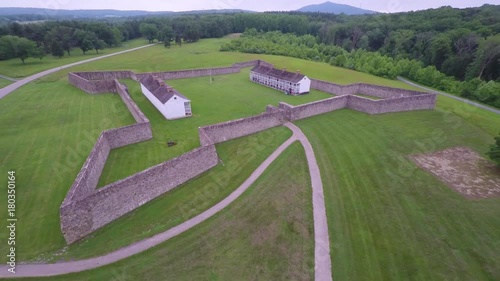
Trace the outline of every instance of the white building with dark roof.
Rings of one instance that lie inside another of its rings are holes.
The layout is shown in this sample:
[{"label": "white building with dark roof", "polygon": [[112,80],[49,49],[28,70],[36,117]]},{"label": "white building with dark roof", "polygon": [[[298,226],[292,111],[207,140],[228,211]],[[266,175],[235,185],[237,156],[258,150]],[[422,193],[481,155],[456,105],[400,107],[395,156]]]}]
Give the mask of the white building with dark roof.
[{"label": "white building with dark roof", "polygon": [[250,77],[251,81],[285,92],[291,95],[301,95],[306,94],[310,92],[311,80],[306,76],[297,72],[295,73],[286,71],[286,69],[281,70],[264,65],[259,64],[252,69],[250,73]]},{"label": "white building with dark roof", "polygon": [[155,78],[151,75],[145,75],[140,81],[142,92],[148,99],[162,114],[167,120],[171,120],[190,117],[192,116],[191,101],[172,87],[163,82],[162,80]]}]

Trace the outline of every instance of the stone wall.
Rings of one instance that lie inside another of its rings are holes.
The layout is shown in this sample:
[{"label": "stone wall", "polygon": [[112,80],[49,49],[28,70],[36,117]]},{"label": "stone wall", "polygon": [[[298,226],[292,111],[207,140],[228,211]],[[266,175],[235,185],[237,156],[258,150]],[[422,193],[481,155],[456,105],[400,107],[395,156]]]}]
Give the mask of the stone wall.
[{"label": "stone wall", "polygon": [[112,149],[119,148],[125,146],[142,142],[149,140],[153,137],[151,128],[150,123],[142,123],[109,130],[105,132],[109,144]]},{"label": "stone wall", "polygon": [[131,211],[161,195],[215,167],[218,163],[218,156],[214,145],[199,148],[181,156],[146,170],[142,172],[107,186],[78,201],[62,207],[61,212],[61,225],[68,226],[63,229],[63,233],[68,243],[72,243],[91,233]]},{"label": "stone wall", "polygon": [[280,103],[279,107],[286,112],[286,116],[288,120],[293,121],[303,119],[314,116],[326,113],[340,109],[345,108],[347,105],[348,96],[342,96],[309,103],[298,106],[294,106],[284,103]]},{"label": "stone wall", "polygon": [[73,73],[87,80],[106,80],[125,79],[132,79],[135,77],[135,73],[131,71],[97,71],[95,72],[77,72]]},{"label": "stone wall", "polygon": [[253,61],[242,62],[233,64],[232,66],[235,67],[242,68],[249,67],[253,67],[259,64],[260,60],[251,60]]},{"label": "stone wall", "polygon": [[219,75],[232,74],[241,72],[239,67],[223,67],[221,68],[213,68],[195,69],[175,71],[161,72],[148,73],[136,74],[137,79],[141,79],[147,75],[152,75],[157,78],[164,80],[168,80],[179,79],[200,77],[214,75],[212,76]]},{"label": "stone wall", "polygon": [[226,122],[208,126],[199,128],[200,142],[203,146],[212,143],[216,144],[266,130],[283,124],[288,121],[283,111],[279,110],[274,112],[267,112],[254,116]]},{"label": "stone wall", "polygon": [[391,99],[426,94],[425,92],[412,91],[410,90],[374,85],[361,83],[346,85],[341,85],[321,80],[311,79],[311,88],[339,96],[346,95],[353,95],[360,94],[377,97],[383,99]]},{"label": "stone wall", "polygon": [[143,113],[132,99],[128,91],[127,87],[116,80],[114,80],[116,89],[122,100],[125,104],[130,112],[133,116],[137,123],[149,123],[149,120]]},{"label": "stone wall", "polygon": [[363,112],[370,114],[381,114],[386,113],[419,110],[435,109],[436,100],[437,96],[433,94],[426,94],[416,96],[418,95],[413,96],[394,99],[378,100],[372,100],[367,98],[355,96],[349,96],[347,107],[351,109]]},{"label": "stone wall", "polygon": [[[117,79],[130,78],[137,80],[146,74],[137,74],[127,71],[115,71],[111,72],[92,72],[70,73],[68,77],[70,83],[89,93],[117,92],[138,124],[106,131],[101,134],[78,175],[60,209],[61,229],[68,244],[73,243],[125,214],[216,166],[219,160],[214,144],[245,136],[281,125],[287,122],[306,118],[346,107],[371,114],[424,109],[434,109],[437,95],[365,84],[356,84],[344,86],[328,82],[312,79],[312,88],[341,96],[297,106],[281,103],[279,107],[267,106],[265,112],[259,115],[199,128],[199,135],[201,147],[183,155],[100,189],[96,190],[99,179],[111,149],[120,147],[152,139],[152,133],[149,121],[132,99],[125,85],[120,84]],[[236,73],[240,72],[240,68],[262,64],[273,67],[270,63],[258,60],[239,63],[223,68],[186,70],[156,73],[152,75],[164,80]],[[363,94],[384,98],[377,101],[357,96],[354,94]]]},{"label": "stone wall", "polygon": [[69,73],[68,76],[69,82],[76,87],[90,94],[96,94],[103,93],[116,92],[116,88],[115,84],[113,80],[88,80],[74,73]]},{"label": "stone wall", "polygon": [[79,198],[82,198],[87,196],[94,192],[111,149],[105,132],[102,132],[91,151],[68,193],[62,205],[66,205]]}]

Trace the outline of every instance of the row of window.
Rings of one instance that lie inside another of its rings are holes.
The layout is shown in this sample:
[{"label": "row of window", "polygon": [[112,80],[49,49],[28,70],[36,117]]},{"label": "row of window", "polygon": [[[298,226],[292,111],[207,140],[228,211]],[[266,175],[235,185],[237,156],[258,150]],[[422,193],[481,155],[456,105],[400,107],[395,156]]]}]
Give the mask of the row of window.
[{"label": "row of window", "polygon": [[281,79],[263,75],[261,74],[252,73],[252,77],[253,79],[255,78],[260,79],[260,81],[277,82],[281,84],[284,84],[288,86],[299,86],[299,84],[286,81]]}]

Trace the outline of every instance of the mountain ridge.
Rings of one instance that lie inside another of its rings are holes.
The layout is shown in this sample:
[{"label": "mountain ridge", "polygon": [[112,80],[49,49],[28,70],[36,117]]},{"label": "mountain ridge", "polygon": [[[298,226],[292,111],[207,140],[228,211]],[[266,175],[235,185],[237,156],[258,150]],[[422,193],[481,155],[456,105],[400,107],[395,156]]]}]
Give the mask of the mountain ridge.
[{"label": "mountain ridge", "polygon": [[374,14],[379,12],[359,8],[352,6],[344,4],[339,4],[328,1],[327,2],[305,6],[295,11],[302,12],[317,12],[326,13],[341,14],[343,13],[347,15],[351,15]]}]

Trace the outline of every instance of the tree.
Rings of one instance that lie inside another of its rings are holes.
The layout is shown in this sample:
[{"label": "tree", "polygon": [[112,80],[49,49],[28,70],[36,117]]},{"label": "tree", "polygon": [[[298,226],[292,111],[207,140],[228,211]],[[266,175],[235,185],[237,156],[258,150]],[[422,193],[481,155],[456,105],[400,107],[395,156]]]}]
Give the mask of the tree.
[{"label": "tree", "polygon": [[77,45],[79,46],[83,53],[85,55],[87,51],[95,49],[94,48],[94,46],[98,40],[99,40],[97,36],[94,32],[82,30],[78,30],[75,32],[75,36],[77,41]]},{"label": "tree", "polygon": [[158,36],[158,40],[164,42],[165,47],[170,47],[171,43],[174,37],[174,33],[172,28],[169,26],[165,26],[159,31]]},{"label": "tree", "polygon": [[495,144],[491,146],[490,150],[487,154],[491,160],[492,160],[498,164],[500,167],[500,136],[495,138],[496,143]]},{"label": "tree", "polygon": [[71,48],[73,48],[76,44],[75,31],[73,28],[65,26],[56,26],[48,32],[45,39],[49,42],[55,42],[53,41],[59,42],[59,43],[64,50],[69,54],[67,55],[71,55]]},{"label": "tree", "polygon": [[156,38],[158,36],[158,32],[159,32],[157,27],[155,24],[143,23],[140,26],[140,31],[144,37],[145,36],[148,39],[149,43],[153,43],[153,42]]},{"label": "tree", "polygon": [[94,49],[97,52],[95,53],[99,53],[99,50],[101,50],[105,48],[106,47],[106,43],[102,40],[98,39],[100,40],[97,40],[97,41],[93,43]]},{"label": "tree", "polygon": [[54,40],[51,44],[51,54],[56,57],[60,58],[64,56],[64,50],[59,42],[55,41]]},{"label": "tree", "polygon": [[499,35],[488,37],[488,39],[482,41],[479,46],[475,63],[476,71],[479,72],[478,77],[482,78],[485,73],[485,70],[492,65],[498,65],[498,61],[500,58],[500,33]]},{"label": "tree", "polygon": [[16,36],[7,35],[0,37],[0,52],[2,55],[2,57],[9,58],[20,58],[24,65],[26,59],[30,57],[43,58],[43,51],[36,46],[36,42],[23,38]]},{"label": "tree", "polygon": [[176,35],[175,40],[176,44],[180,47],[182,46],[182,37],[180,35]]}]

